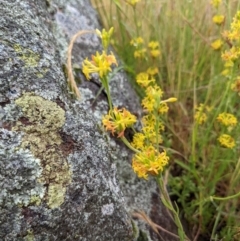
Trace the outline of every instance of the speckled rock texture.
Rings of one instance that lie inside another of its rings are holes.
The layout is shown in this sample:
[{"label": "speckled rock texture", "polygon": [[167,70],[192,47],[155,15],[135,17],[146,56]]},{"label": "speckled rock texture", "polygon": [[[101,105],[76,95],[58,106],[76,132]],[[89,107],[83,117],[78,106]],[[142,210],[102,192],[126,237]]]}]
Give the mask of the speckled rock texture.
[{"label": "speckled rock texture", "polygon": [[[108,111],[106,96],[102,92],[93,104],[99,88],[99,82],[96,77],[90,82],[85,80],[82,74],[78,73],[81,100],[75,100],[69,91],[63,69],[66,62],[66,51],[70,38],[79,30],[100,28],[97,15],[87,0],[0,0],[0,160],[0,240],[13,241],[13,240],[40,241],[64,240],[69,241],[77,240],[82,241],[139,241],[162,240],[150,230],[145,223],[130,219],[133,210],[144,210],[149,217],[170,231],[175,232],[175,227],[160,202],[156,185],[152,180],[146,181],[138,179],[130,168],[131,153],[118,141],[105,133],[100,124],[101,116]],[[124,106],[136,114],[140,112],[140,106],[136,95],[128,83],[126,75],[121,71],[111,80],[111,89],[115,106]],[[94,35],[89,34],[78,39],[73,49],[73,62],[79,66],[82,60],[101,49],[100,40]],[[160,233],[164,240],[175,240],[170,236]]]}]

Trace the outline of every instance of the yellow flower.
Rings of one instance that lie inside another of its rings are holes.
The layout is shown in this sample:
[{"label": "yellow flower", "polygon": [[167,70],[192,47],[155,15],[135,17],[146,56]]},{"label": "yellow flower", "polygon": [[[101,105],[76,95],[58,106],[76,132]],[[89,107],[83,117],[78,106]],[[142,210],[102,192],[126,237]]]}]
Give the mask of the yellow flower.
[{"label": "yellow flower", "polygon": [[149,76],[149,74],[145,72],[143,72],[139,73],[136,77],[136,81],[139,85],[143,87],[147,87],[150,83],[155,83],[155,79]]},{"label": "yellow flower", "polygon": [[164,103],[160,103],[158,111],[161,115],[162,114],[167,113],[169,109],[169,107],[168,107],[166,102],[162,102]]},{"label": "yellow flower", "polygon": [[222,146],[229,148],[233,148],[235,145],[235,141],[230,135],[226,134],[222,134],[218,139],[218,140]]},{"label": "yellow flower", "polygon": [[225,62],[224,66],[225,68],[229,68],[230,66],[230,68],[234,66],[233,60],[232,62],[231,60],[226,62]]},{"label": "yellow flower", "polygon": [[157,131],[155,130],[154,126],[145,126],[142,128],[143,134],[144,132],[146,146],[152,145],[156,146],[157,143],[157,146],[163,142],[163,140],[161,134],[155,132]]},{"label": "yellow flower", "polygon": [[132,161],[132,167],[134,171],[138,176],[138,177],[147,179],[149,174],[154,176],[157,175],[161,172],[163,171],[164,166],[168,164],[169,158],[166,154],[166,152],[165,151],[161,153],[152,146],[149,146],[149,147],[145,149],[139,153],[135,154]]},{"label": "yellow flower", "polygon": [[90,77],[90,74],[93,73],[98,73],[101,79],[104,75],[105,77],[111,70],[111,65],[113,64],[117,65],[117,62],[114,55],[112,53],[109,55],[108,56],[104,50],[100,56],[99,52],[96,53],[96,56],[92,56],[92,60],[90,62],[87,58],[83,61],[82,66],[82,70],[84,74],[89,81]]},{"label": "yellow flower", "polygon": [[149,67],[146,72],[150,75],[153,76],[157,74],[158,74],[159,71],[157,67]]},{"label": "yellow flower", "polygon": [[221,75],[226,76],[228,76],[230,72],[230,70],[231,69],[228,68],[224,69],[221,73]]},{"label": "yellow flower", "polygon": [[233,19],[233,22],[231,24],[231,31],[226,33],[228,34],[227,35],[228,39],[232,40],[232,41],[234,40],[239,41],[240,37],[240,11],[238,11]]},{"label": "yellow flower", "polygon": [[146,53],[146,49],[144,48],[142,49],[141,49],[134,51],[134,58],[143,58],[144,57]]},{"label": "yellow flower", "polygon": [[236,80],[235,79],[234,83],[231,84],[231,89],[235,92],[240,93],[240,76],[238,76]]},{"label": "yellow flower", "polygon": [[164,130],[164,126],[162,122],[160,121],[159,120],[158,126],[158,130],[156,130],[156,116],[151,113],[147,115],[146,115],[142,118],[142,122],[143,126],[142,131],[144,133],[145,139],[145,144],[149,146],[149,144],[153,145],[155,144],[159,144],[163,142],[162,136],[160,134],[161,131]]},{"label": "yellow flower", "polygon": [[[141,120],[145,128],[146,127],[152,127],[152,130],[156,131],[155,128],[156,118],[153,114],[149,114],[144,116],[143,116]],[[158,130],[159,132],[163,130],[164,130],[164,126],[162,122],[159,122],[159,130]]]},{"label": "yellow flower", "polygon": [[133,147],[140,150],[144,150],[148,148],[149,146],[153,145],[158,144],[158,145],[163,142],[162,136],[160,134],[161,131],[164,130],[164,126],[162,122],[160,120],[158,124],[158,129],[156,132],[156,119],[155,115],[151,114],[149,114],[142,117],[142,125],[143,125],[141,133],[136,133],[133,138],[133,142],[131,143]]},{"label": "yellow flower", "polygon": [[109,45],[111,38],[113,34],[114,29],[112,26],[109,31],[106,31],[104,28],[101,33],[97,28],[96,31],[97,35],[102,39],[102,44],[105,51],[106,51]]},{"label": "yellow flower", "polygon": [[226,126],[230,126],[233,127],[237,125],[237,118],[233,115],[229,113],[224,112],[224,113],[219,114],[217,118],[217,120],[221,123]]},{"label": "yellow flower", "polygon": [[159,43],[156,41],[153,41],[149,42],[148,46],[151,50],[150,51],[151,56],[154,58],[158,57],[158,55],[159,57],[161,53],[159,49]]},{"label": "yellow flower", "polygon": [[156,100],[161,98],[163,95],[163,91],[156,85],[152,86],[148,86],[146,90],[146,95],[144,99],[142,101],[142,106],[147,110],[150,112],[152,112],[156,106],[158,104],[159,106],[160,102],[156,103]]},{"label": "yellow flower", "polygon": [[127,3],[133,6],[134,6],[141,0],[126,0]]},{"label": "yellow flower", "polygon": [[159,48],[159,43],[156,41],[151,41],[150,43],[149,41],[148,47],[153,50]]},{"label": "yellow flower", "polygon": [[225,18],[224,15],[215,15],[212,20],[214,20],[212,21],[218,25],[220,25],[224,22]]},{"label": "yellow flower", "polygon": [[224,42],[220,39],[215,40],[214,42],[212,42],[211,46],[214,50],[218,50],[222,47],[223,43]]},{"label": "yellow flower", "polygon": [[152,50],[150,51],[150,55],[154,58],[158,57],[158,55],[159,57],[161,53],[160,50],[156,49],[157,50]]},{"label": "yellow flower", "polygon": [[144,43],[144,42],[143,38],[139,37],[137,37],[135,38],[130,41],[130,45],[131,45],[137,48],[138,47]]},{"label": "yellow flower", "polygon": [[211,110],[212,109],[208,106],[204,106],[202,103],[194,109],[196,110],[194,117],[194,118],[197,123],[201,125],[205,123],[207,119],[207,116],[205,112],[210,112]]},{"label": "yellow flower", "polygon": [[144,148],[145,142],[144,144],[145,139],[145,135],[142,133],[135,133],[133,137],[133,140],[131,144],[134,148],[141,150],[145,149]]},{"label": "yellow flower", "polygon": [[138,162],[134,159],[132,161],[132,167],[135,173],[137,173],[137,174],[139,178],[143,178],[147,180],[148,177],[147,172],[145,166]]},{"label": "yellow flower", "polygon": [[219,8],[217,7],[221,4],[222,0],[212,0],[211,3],[211,5],[215,7],[215,8]]},{"label": "yellow flower", "polygon": [[226,50],[224,53],[223,52],[221,56],[224,61],[228,62],[232,62],[238,59],[240,55],[240,48],[233,46],[230,50]]},{"label": "yellow flower", "polygon": [[206,122],[207,116],[205,113],[196,112],[196,115],[195,113],[194,118],[197,122],[197,123],[201,125]]},{"label": "yellow flower", "polygon": [[115,107],[112,111],[110,110],[108,114],[103,117],[102,122],[104,126],[107,131],[111,131],[113,135],[116,133],[118,134],[118,137],[120,137],[124,136],[124,132],[127,127],[131,127],[136,121],[136,117],[124,108],[120,109],[118,109]]},{"label": "yellow flower", "polygon": [[161,101],[161,103],[174,102],[178,101],[177,100],[177,98],[175,97],[171,97],[165,100]]}]

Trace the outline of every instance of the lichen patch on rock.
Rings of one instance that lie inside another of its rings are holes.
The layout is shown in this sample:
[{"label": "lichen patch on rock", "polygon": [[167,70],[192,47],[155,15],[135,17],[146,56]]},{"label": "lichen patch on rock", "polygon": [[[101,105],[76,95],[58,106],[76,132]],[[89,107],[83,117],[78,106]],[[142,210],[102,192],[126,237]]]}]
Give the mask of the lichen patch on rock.
[{"label": "lichen patch on rock", "polygon": [[61,150],[60,146],[62,143],[62,139],[59,133],[61,128],[65,122],[65,111],[54,102],[46,100],[39,96],[37,96],[32,93],[26,93],[14,102],[22,109],[23,115],[17,122],[13,130],[17,131],[21,131],[24,133],[20,147],[24,149],[28,149],[37,158],[41,160],[41,165],[43,169],[42,174],[38,180],[49,188],[45,197],[45,198],[49,207],[54,208],[58,207],[63,203],[67,185],[71,182],[71,172],[69,166],[65,157]]},{"label": "lichen patch on rock", "polygon": [[40,58],[39,54],[36,53],[29,49],[24,48],[20,45],[19,44],[15,44],[14,47],[14,49],[20,59],[24,62],[26,67],[35,67],[37,66],[40,59]]}]

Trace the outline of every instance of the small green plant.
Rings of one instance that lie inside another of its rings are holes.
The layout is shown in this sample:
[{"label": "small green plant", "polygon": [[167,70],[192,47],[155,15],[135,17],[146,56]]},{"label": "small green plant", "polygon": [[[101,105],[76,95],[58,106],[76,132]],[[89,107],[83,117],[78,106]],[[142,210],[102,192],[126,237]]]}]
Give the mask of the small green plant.
[{"label": "small green plant", "polygon": [[[105,40],[110,38],[112,34],[112,27],[108,33],[104,29],[102,33],[97,31],[98,35],[102,38],[102,42],[104,49],[103,53],[101,55],[97,52],[95,56],[92,56],[92,61],[90,62],[87,58],[82,65],[83,72],[88,80],[89,78],[89,73],[98,73],[100,81],[105,89],[108,97],[109,109],[110,107],[109,113],[103,117],[102,122],[105,129],[120,138],[125,145],[135,153],[132,160],[132,167],[135,173],[141,178],[147,179],[149,175],[155,177],[161,191],[161,199],[163,203],[172,213],[176,224],[178,228],[178,233],[180,240],[185,240],[187,239],[178,215],[178,210],[175,210],[163,182],[162,173],[164,167],[168,164],[169,158],[165,150],[160,151],[159,144],[162,143],[161,131],[164,130],[164,126],[161,120],[161,116],[168,111],[167,102],[176,102],[176,98],[170,98],[162,101],[163,91],[156,84],[154,78],[146,73],[146,79],[139,78],[138,83],[145,88],[145,97],[142,102],[143,107],[146,113],[141,120],[142,126],[142,131],[137,133],[133,126],[136,122],[136,117],[124,108],[120,109],[112,106],[111,95],[109,89],[109,74],[112,64],[117,64],[113,54],[107,55],[107,45]],[[133,140],[132,144],[128,141],[124,134],[126,128],[132,128],[134,132]]]}]

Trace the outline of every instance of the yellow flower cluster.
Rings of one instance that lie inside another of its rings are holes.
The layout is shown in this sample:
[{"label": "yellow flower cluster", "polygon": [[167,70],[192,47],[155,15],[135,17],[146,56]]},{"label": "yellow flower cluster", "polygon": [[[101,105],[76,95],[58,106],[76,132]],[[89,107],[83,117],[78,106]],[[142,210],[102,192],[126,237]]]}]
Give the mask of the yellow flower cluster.
[{"label": "yellow flower cluster", "polygon": [[159,73],[158,68],[156,67],[149,67],[146,72],[152,77],[157,74]]},{"label": "yellow flower cluster", "polygon": [[127,3],[133,6],[134,6],[141,0],[126,0]]},{"label": "yellow flower cluster", "polygon": [[149,42],[148,46],[150,49],[150,55],[154,58],[158,57],[158,55],[159,57],[161,53],[159,47],[159,43],[156,41],[152,41],[150,42]]},{"label": "yellow flower cluster", "polygon": [[108,56],[104,50],[101,55],[100,55],[98,51],[95,56],[93,54],[92,59],[90,62],[87,58],[83,61],[82,66],[82,70],[84,74],[89,81],[90,77],[90,74],[93,73],[98,73],[100,77],[101,78],[102,78],[112,71],[111,66],[113,64],[117,65],[117,62],[114,55],[112,53],[109,55]]},{"label": "yellow flower cluster", "polygon": [[[156,85],[154,75],[158,73],[158,69],[153,67],[144,72],[137,75],[136,80],[138,84],[145,88],[145,96],[142,102],[142,106],[147,112],[147,114],[143,116],[141,122],[143,126],[141,132],[136,132],[131,143],[132,147],[138,150],[134,157],[133,156],[132,165],[133,169],[137,175],[141,178],[147,179],[149,175],[158,175],[162,171],[164,166],[168,164],[169,157],[167,156],[165,151],[161,152],[158,151],[159,144],[161,144],[163,140],[160,132],[164,130],[164,126],[160,119],[161,114],[166,113],[168,110],[167,102],[172,102],[176,101],[176,98],[170,98],[166,100],[162,100],[163,92],[160,87]],[[159,45],[155,42],[151,42],[153,49]]]},{"label": "yellow flower cluster", "polygon": [[226,134],[222,134],[218,139],[218,140],[222,146],[223,146],[227,148],[233,148],[235,145],[235,141],[230,135]]},{"label": "yellow flower cluster", "polygon": [[240,57],[240,15],[240,11],[238,11],[233,19],[232,23],[231,24],[230,31],[226,31],[223,33],[223,37],[229,41],[231,41],[231,48],[222,53],[222,58],[224,62],[225,60],[225,73],[229,73],[234,64]]},{"label": "yellow flower cluster", "polygon": [[117,65],[116,57],[112,54],[114,53],[108,54],[106,52],[109,45],[110,39],[113,33],[113,28],[109,28],[111,29],[107,32],[104,28],[101,33],[99,30],[96,30],[96,34],[102,39],[102,43],[105,50],[101,52],[103,53],[101,54],[98,53],[100,52],[96,52],[96,55],[92,55],[92,59],[90,60],[89,61],[87,57],[83,62],[82,65],[82,70],[84,74],[88,80],[90,79],[90,75],[91,73],[95,73],[99,74],[100,78],[105,78],[108,74],[108,73],[112,71],[111,66],[113,64]]},{"label": "yellow flower cluster", "polygon": [[152,176],[158,175],[159,172],[163,171],[163,167],[168,164],[169,157],[167,156],[165,151],[161,153],[153,147],[151,146],[141,152],[134,155],[132,162],[133,169],[136,174],[141,178],[143,178],[147,179],[149,174],[154,175]]},{"label": "yellow flower cluster", "polygon": [[216,8],[218,8],[222,1],[223,0],[212,0],[211,3],[211,5],[215,7]]},{"label": "yellow flower cluster", "polygon": [[124,132],[127,127],[129,127],[133,126],[136,122],[136,117],[133,115],[128,111],[125,108],[119,109],[115,107],[112,111],[111,109],[108,114],[103,117],[102,122],[104,126],[107,131],[111,131],[113,135],[118,133],[118,137],[122,137],[124,136]]},{"label": "yellow flower cluster", "polygon": [[130,45],[131,45],[137,48],[138,47],[142,45],[143,43],[144,45],[144,41],[143,38],[139,37],[137,37],[135,38],[130,41]]},{"label": "yellow flower cluster", "polygon": [[213,16],[213,19],[212,19],[214,23],[218,24],[216,25],[220,25],[224,22],[225,18],[224,15],[217,15]]},{"label": "yellow flower cluster", "polygon": [[160,100],[163,95],[163,91],[161,90],[159,86],[155,85],[153,86],[148,86],[145,92],[146,94],[146,95],[142,101],[142,105],[144,109],[145,109],[149,112],[151,112],[155,109],[160,108]]},{"label": "yellow flower cluster", "polygon": [[145,54],[146,56],[146,50],[147,52],[146,48],[143,47],[144,43],[144,42],[143,38],[139,37],[135,37],[137,38],[133,38],[130,42],[130,45],[135,46],[133,47],[137,50],[134,51],[134,58],[144,58]]},{"label": "yellow flower cluster", "polygon": [[[144,46],[144,40],[140,37],[135,37],[137,38],[133,38],[130,42],[130,45],[134,46],[136,50],[134,52],[134,58],[144,58],[146,55],[147,50]],[[161,53],[159,47],[159,43],[156,41],[150,41],[148,44],[148,49],[149,47],[150,54],[152,58],[155,58],[161,55]]]},{"label": "yellow flower cluster", "polygon": [[212,41],[211,47],[215,50],[220,50],[223,44],[223,41],[220,39],[215,40],[213,43]]},{"label": "yellow flower cluster", "polygon": [[236,47],[234,46],[232,47],[231,48],[231,49],[226,51],[223,53],[222,54],[222,59],[227,62],[228,66],[230,65],[230,66],[234,64],[232,63],[240,57],[240,47]]},{"label": "yellow flower cluster", "polygon": [[237,118],[232,114],[224,112],[224,113],[219,114],[217,118],[218,122],[219,122],[226,126],[230,126],[233,127],[237,125]]},{"label": "yellow flower cluster", "polygon": [[146,56],[146,51],[148,51],[144,48],[136,50],[134,52],[134,58],[136,58],[137,60],[137,58],[141,59],[144,58],[145,54]]},{"label": "yellow flower cluster", "polygon": [[136,77],[136,81],[140,86],[145,87],[149,85],[151,83],[155,83],[155,79],[152,77],[154,76],[152,76],[146,72],[143,72],[139,73]]},{"label": "yellow flower cluster", "polygon": [[97,35],[102,39],[102,45],[105,51],[107,51],[108,48],[110,43],[110,40],[113,34],[114,29],[112,26],[109,31],[106,31],[104,28],[101,33],[97,28],[96,31]]},{"label": "yellow flower cluster", "polygon": [[201,103],[199,106],[195,107],[196,112],[195,113],[194,118],[196,122],[200,125],[204,124],[206,122],[207,118],[207,113],[211,111],[211,107],[207,106],[205,106],[205,105]]},{"label": "yellow flower cluster", "polygon": [[150,114],[149,115],[145,115],[142,119],[143,128],[142,129],[142,133],[135,133],[133,139],[132,143],[131,143],[133,147],[139,150],[143,150],[147,148],[146,147],[150,145],[161,144],[163,140],[161,135],[160,132],[164,130],[164,126],[162,122],[160,120],[158,126],[158,130],[156,130],[156,126],[155,125],[156,121],[156,117],[154,115]]},{"label": "yellow flower cluster", "polygon": [[228,39],[232,41],[236,40],[237,41],[239,42],[240,36],[240,11],[238,11],[233,19],[233,22],[231,23],[231,27],[229,32],[227,34]]},{"label": "yellow flower cluster", "polygon": [[[232,114],[224,112],[222,113],[220,113],[217,118],[217,121],[227,127],[228,127],[228,131],[230,131],[236,126],[238,122],[236,117]],[[233,148],[235,145],[235,141],[233,137],[228,134],[222,134],[218,139],[218,140],[222,146],[229,148]]]},{"label": "yellow flower cluster", "polygon": [[239,76],[235,79],[234,83],[231,84],[231,88],[233,91],[238,93],[239,95],[240,93],[240,76]]}]

